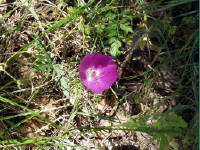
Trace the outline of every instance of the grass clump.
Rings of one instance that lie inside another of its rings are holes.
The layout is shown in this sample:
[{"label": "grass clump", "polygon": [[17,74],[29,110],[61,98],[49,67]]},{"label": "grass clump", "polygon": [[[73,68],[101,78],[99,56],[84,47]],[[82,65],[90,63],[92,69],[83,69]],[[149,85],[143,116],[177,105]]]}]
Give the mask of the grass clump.
[{"label": "grass clump", "polygon": [[[172,149],[194,150],[198,149],[198,123],[199,89],[198,85],[199,79],[198,44],[198,14],[197,1],[184,0],[179,2],[172,0],[167,2],[161,1],[157,2],[141,0],[135,1],[118,1],[114,0],[104,1],[89,0],[65,1],[32,1],[2,0],[0,4],[0,133],[0,149],[60,149],[64,148],[75,149],[107,149],[132,148],[140,150],[148,148],[165,150]],[[80,80],[77,69],[83,57],[93,52],[110,54],[118,66],[119,79],[109,90],[100,95],[87,91]]]}]

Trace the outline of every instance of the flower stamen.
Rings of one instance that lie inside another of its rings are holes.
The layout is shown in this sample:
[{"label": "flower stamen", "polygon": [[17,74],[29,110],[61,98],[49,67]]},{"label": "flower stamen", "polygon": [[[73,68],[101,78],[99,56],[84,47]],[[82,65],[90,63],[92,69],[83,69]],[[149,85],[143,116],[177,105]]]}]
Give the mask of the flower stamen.
[{"label": "flower stamen", "polygon": [[99,71],[97,69],[93,68],[88,68],[88,70],[86,72],[87,79],[88,81],[92,81],[97,80],[99,75]]}]

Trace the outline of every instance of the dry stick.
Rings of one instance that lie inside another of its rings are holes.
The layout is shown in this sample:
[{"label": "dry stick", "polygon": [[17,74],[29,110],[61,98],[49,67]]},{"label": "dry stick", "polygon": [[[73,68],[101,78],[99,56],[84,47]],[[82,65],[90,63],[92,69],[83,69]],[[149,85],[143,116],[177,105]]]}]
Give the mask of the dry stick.
[{"label": "dry stick", "polygon": [[48,82],[44,83],[44,84],[37,87],[32,88],[28,88],[17,90],[10,93],[17,93],[26,91],[31,90],[32,90],[32,91],[40,88],[45,86],[49,84],[51,82]]},{"label": "dry stick", "polygon": [[138,46],[137,41],[133,43],[133,46],[127,46],[128,51],[127,54],[128,54],[125,58],[125,59],[121,65],[119,69],[119,79],[121,79],[123,71],[123,69],[130,60],[132,57],[133,53],[137,48]]},{"label": "dry stick", "polygon": [[[125,67],[132,57],[133,53],[138,47],[138,46],[137,42],[139,38],[138,39],[137,35],[133,41],[133,42],[132,46],[127,46],[128,52],[127,52],[128,54],[125,58],[125,59],[121,65],[118,71],[119,75],[119,79],[121,79],[123,71],[124,66]],[[114,105],[113,111],[116,112],[116,111],[119,106],[119,102],[115,107]],[[113,94],[114,94],[117,99],[118,99],[117,95],[111,87],[111,90]],[[108,91],[107,91],[103,94],[106,95],[107,95]]]}]

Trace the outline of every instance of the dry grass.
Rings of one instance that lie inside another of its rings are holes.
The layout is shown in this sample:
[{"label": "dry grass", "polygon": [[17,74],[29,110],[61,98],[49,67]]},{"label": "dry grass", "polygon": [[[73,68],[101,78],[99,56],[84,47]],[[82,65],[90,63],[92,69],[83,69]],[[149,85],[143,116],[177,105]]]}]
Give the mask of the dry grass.
[{"label": "dry grass", "polygon": [[[186,40],[190,31],[187,34],[180,30],[177,34],[174,30],[179,26],[172,27],[173,21],[170,22],[170,18],[164,17],[168,13],[164,11],[147,14],[147,10],[161,6],[155,3],[152,7],[142,8],[149,2],[136,3],[130,0],[127,4],[123,1],[121,6],[113,5],[121,9],[130,9],[133,14],[138,17],[130,23],[136,36],[129,38],[120,49],[123,53],[125,53],[113,58],[118,65],[118,70],[120,73],[120,78],[112,87],[101,95],[97,95],[85,89],[79,78],[77,68],[83,56],[95,51],[102,53],[108,53],[110,49],[108,45],[101,45],[107,37],[102,37],[102,41],[95,41],[94,36],[96,30],[92,25],[91,20],[87,20],[86,13],[94,13],[93,19],[97,14],[93,11],[104,2],[100,1],[96,3],[91,4],[88,10],[84,10],[84,1],[70,2],[59,0],[55,1],[45,0],[30,1],[20,0],[0,0],[0,140],[0,148],[11,149],[63,149],[70,150],[74,149],[107,150],[156,150],[160,149],[160,144],[165,144],[174,150],[183,148],[186,149],[192,144],[197,144],[195,141],[189,142],[185,145],[181,143],[185,140],[188,141],[188,134],[184,133],[174,137],[169,141],[169,145],[156,141],[157,132],[151,134],[144,129],[139,130],[142,125],[150,126],[155,124],[165,112],[171,111],[175,114],[176,106],[183,104],[189,108],[186,113],[182,110],[176,114],[183,117],[185,121],[178,120],[184,124],[186,121],[189,127],[191,122],[195,126],[196,122],[191,121],[194,116],[194,111],[190,111],[190,106],[196,110],[198,102],[197,94],[195,89],[197,85],[195,80],[191,82],[187,85],[183,83],[187,75],[191,77],[197,77],[198,71],[191,71],[194,76],[187,72],[187,67],[184,71],[177,69],[183,67],[190,65],[197,69],[197,61],[191,62],[182,66],[178,56],[176,60],[173,55],[178,55],[177,51],[182,49],[183,54],[180,58],[184,57],[188,52],[188,48],[196,48],[196,44],[185,44],[185,49],[177,45],[183,41],[175,37],[180,31]],[[136,127],[132,128],[128,130],[124,130],[124,126],[119,126],[131,118],[136,119]],[[166,37],[162,39],[159,32],[153,30],[163,26],[157,22],[159,17],[163,18],[164,29],[165,33],[161,35]],[[190,83],[193,83],[193,91],[187,89],[188,93],[184,94],[184,90],[191,87]],[[91,24],[90,35],[86,32]],[[146,30],[142,34],[138,31]],[[175,47],[169,47],[168,43]],[[191,54],[196,56],[196,52]],[[172,64],[177,62],[177,66]],[[188,94],[193,94],[189,98]],[[131,9],[134,5],[135,10]],[[127,37],[131,34],[127,33]],[[170,30],[169,35],[167,31]]]}]

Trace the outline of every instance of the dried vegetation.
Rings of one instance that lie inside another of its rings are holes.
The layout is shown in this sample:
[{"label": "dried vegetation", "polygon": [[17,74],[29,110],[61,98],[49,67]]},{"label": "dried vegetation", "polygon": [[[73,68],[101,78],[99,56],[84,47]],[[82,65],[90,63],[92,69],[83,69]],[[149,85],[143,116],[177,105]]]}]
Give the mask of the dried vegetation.
[{"label": "dried vegetation", "polygon": [[[159,133],[168,135],[168,131],[148,131],[148,127],[154,127],[160,129],[182,128],[191,131],[196,130],[197,123],[195,120],[198,102],[197,85],[197,79],[192,79],[198,76],[196,44],[185,42],[193,31],[192,27],[185,31],[191,21],[190,15],[177,5],[177,12],[172,7],[172,11],[162,2],[150,2],[143,0],[136,2],[130,0],[126,2],[122,0],[121,4],[115,1],[104,2],[100,1],[92,3],[87,9],[80,13],[80,8],[87,4],[85,0],[79,0],[71,2],[60,0],[55,1],[49,0],[0,0],[0,140],[0,148],[11,149],[63,149],[70,150],[74,149],[109,150],[137,150],[180,149],[195,149],[197,136],[186,132],[176,135],[162,137]],[[111,54],[118,65],[120,78],[109,90],[100,95],[96,95],[86,90],[80,81],[77,70],[82,57],[94,51]],[[128,10],[128,16],[132,13],[130,24],[121,25],[119,30],[117,39],[112,35],[107,34],[107,25],[112,25],[105,17],[112,19],[114,11],[119,17],[124,10]],[[119,41],[117,45],[107,42],[111,38]],[[132,128],[125,123],[131,119]],[[163,122],[167,122],[166,128],[162,128]],[[100,19],[105,20],[102,28]],[[196,29],[196,21],[191,26]],[[184,27],[184,15],[187,27]],[[165,137],[168,143],[162,143]],[[191,66],[190,70],[183,64]],[[193,141],[189,141],[189,137],[193,137]],[[190,48],[193,52],[188,55]],[[169,119],[170,115],[176,120]],[[175,122],[182,124],[176,126]],[[153,8],[159,10],[154,12]],[[75,14],[70,18],[70,14]],[[167,117],[166,112],[170,112]],[[186,3],[184,7],[190,4]]]}]

